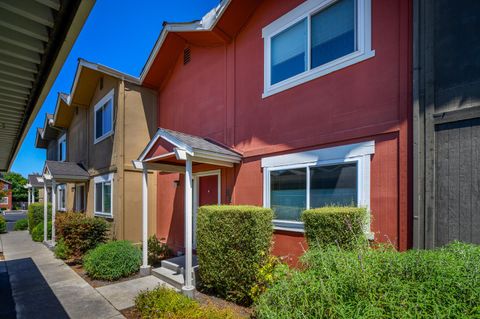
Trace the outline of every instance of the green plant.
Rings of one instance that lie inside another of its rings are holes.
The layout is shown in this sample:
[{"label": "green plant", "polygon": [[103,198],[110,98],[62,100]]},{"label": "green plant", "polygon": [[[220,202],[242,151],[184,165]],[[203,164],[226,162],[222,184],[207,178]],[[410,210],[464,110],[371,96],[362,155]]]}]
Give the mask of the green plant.
[{"label": "green plant", "polygon": [[93,279],[114,280],[131,275],[139,271],[141,263],[141,250],[128,241],[114,241],[103,244],[101,244],[92,250],[88,251],[83,258],[84,263],[84,267],[88,275]]},{"label": "green plant", "polygon": [[460,243],[453,243],[443,248],[434,250],[412,250],[400,253],[390,248],[380,247],[376,249],[366,248],[354,250],[343,250],[334,246],[309,250],[302,260],[305,264],[305,270],[293,271],[291,276],[279,280],[260,297],[256,307],[256,314],[258,319],[273,318],[411,318],[480,318],[480,246]]},{"label": "green plant", "polygon": [[28,220],[26,219],[20,219],[16,221],[14,226],[14,230],[18,231],[23,230],[27,230],[28,228]]},{"label": "green plant", "polygon": [[329,206],[325,207],[307,210],[302,213],[302,220],[304,223],[306,239],[310,247],[323,247],[329,245],[336,245],[342,248],[350,249],[366,243],[364,232],[365,223],[367,215],[367,208],[355,207]]},{"label": "green plant", "polygon": [[222,206],[204,206],[199,208],[197,220],[197,250],[201,288],[235,302],[248,305],[252,301],[250,295],[252,288],[255,284],[259,270],[267,261],[271,246],[273,231],[272,224],[273,214],[272,210],[253,206],[234,206],[224,205]]},{"label": "green plant", "polygon": [[[151,265],[155,265],[159,264],[160,261],[165,259],[171,257],[173,254],[172,250],[168,247],[166,243],[161,242],[156,236],[157,235],[152,235],[148,240],[148,263]],[[164,240],[164,238],[161,239]]]},{"label": "green plant", "polygon": [[[33,203],[29,205],[28,210],[27,216],[28,222],[28,229],[31,234],[33,229],[33,228],[39,224],[43,224],[44,216],[44,204],[42,203]],[[51,212],[52,208],[50,203],[48,203],[47,207],[48,221],[51,221]]]},{"label": "green plant", "polygon": [[[38,223],[33,229],[31,233],[32,239],[32,240],[38,242],[42,242],[44,239],[44,224],[42,223]],[[47,238],[51,238],[52,228],[52,223],[50,220],[47,225]]]},{"label": "green plant", "polygon": [[[28,191],[24,186],[27,184],[28,180],[21,175],[21,174],[13,172],[7,172],[1,177],[5,180],[10,182],[12,186],[11,188],[12,194],[12,202],[26,202],[28,197]],[[18,207],[18,205],[14,205],[14,207],[15,211]]]},{"label": "green plant", "polygon": [[7,224],[5,219],[1,214],[0,216],[0,233],[4,233],[6,232],[6,228]]},{"label": "green plant", "polygon": [[61,259],[65,260],[69,258],[70,254],[68,247],[67,247],[63,238],[60,238],[56,244],[54,251],[55,257]]},{"label": "green plant", "polygon": [[257,301],[259,296],[262,294],[271,286],[277,281],[285,278],[290,274],[290,269],[287,264],[282,263],[280,259],[276,256],[270,255],[267,259],[263,266],[259,269],[255,283],[252,287],[250,291],[250,296],[254,303]]},{"label": "green plant", "polygon": [[107,222],[102,218],[93,217],[89,217],[82,213],[69,212],[67,213],[59,214],[56,220],[56,233],[63,239],[71,258],[81,260],[82,257],[87,251],[96,247],[100,244],[105,242],[107,238],[107,234],[109,226]]},{"label": "green plant", "polygon": [[234,312],[228,309],[220,309],[213,306],[202,306],[197,302],[182,295],[169,288],[159,286],[152,290],[142,291],[135,299],[135,304],[140,313],[142,318],[159,319],[234,319],[239,318]]}]

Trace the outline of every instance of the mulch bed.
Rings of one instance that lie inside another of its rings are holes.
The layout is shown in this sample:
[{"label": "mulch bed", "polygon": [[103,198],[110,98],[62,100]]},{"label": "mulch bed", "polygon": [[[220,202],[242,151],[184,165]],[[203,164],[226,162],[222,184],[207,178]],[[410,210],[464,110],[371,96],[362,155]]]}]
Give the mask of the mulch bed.
[{"label": "mulch bed", "polygon": [[110,281],[94,279],[91,278],[87,275],[85,270],[81,264],[71,263],[67,263],[74,271],[93,287],[96,288],[121,282],[139,278],[141,277],[139,273],[133,275],[128,277],[119,279],[115,281]]},{"label": "mulch bed", "polygon": [[139,312],[136,308],[137,307],[132,307],[120,311],[122,315],[126,317],[128,319],[140,319],[142,318]]},{"label": "mulch bed", "polygon": [[246,318],[250,318],[253,313],[253,309],[241,306],[218,297],[206,294],[199,291],[195,291],[194,298],[196,300],[203,305],[212,305],[218,308],[222,309],[229,308],[240,316]]}]

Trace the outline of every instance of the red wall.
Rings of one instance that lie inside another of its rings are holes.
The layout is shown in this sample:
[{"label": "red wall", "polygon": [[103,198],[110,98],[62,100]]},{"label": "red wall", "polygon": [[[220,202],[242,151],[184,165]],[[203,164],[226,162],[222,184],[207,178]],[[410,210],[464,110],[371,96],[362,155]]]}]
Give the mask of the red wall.
[{"label": "red wall", "polygon": [[[9,190],[6,197],[8,197],[8,204],[1,204],[0,202],[0,208],[7,209],[7,210],[11,210],[12,208],[12,196],[11,185],[9,185]],[[0,181],[0,190],[3,190],[4,184],[4,183]]]},{"label": "red wall", "polygon": [[[235,148],[244,154],[244,162],[235,168],[222,171],[222,199],[225,203],[262,205],[262,174],[260,163],[261,157],[375,139],[375,153],[372,158],[371,175],[371,193],[372,227],[377,240],[394,242],[401,250],[410,246],[410,213],[409,180],[411,175],[410,158],[410,102],[411,72],[410,1],[396,0],[372,0],[372,47],[375,51],[375,57],[263,99],[263,49],[262,28],[298,5],[303,1],[280,1],[268,0],[261,3],[233,41],[221,46],[205,47],[191,45],[191,62],[183,66],[183,55],[179,57],[168,79],[159,90],[158,101],[159,106],[158,121],[159,126],[211,138]],[[158,236],[168,237],[168,242],[179,249],[183,242],[183,201],[182,186],[173,190],[173,175],[160,175],[158,179]],[[296,233],[276,233],[274,252],[281,255],[300,255],[305,245],[304,238]]]}]

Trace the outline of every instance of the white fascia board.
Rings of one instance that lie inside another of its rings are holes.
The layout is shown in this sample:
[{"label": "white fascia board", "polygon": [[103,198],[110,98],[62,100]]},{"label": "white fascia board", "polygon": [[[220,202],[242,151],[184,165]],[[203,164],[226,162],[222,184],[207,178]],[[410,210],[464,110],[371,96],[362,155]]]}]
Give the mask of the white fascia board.
[{"label": "white fascia board", "polygon": [[197,157],[208,158],[216,160],[229,162],[234,163],[239,163],[241,160],[241,156],[232,156],[230,155],[213,152],[203,150],[195,149],[194,150],[195,157]]},{"label": "white fascia board", "polygon": [[142,84],[152,65],[169,32],[193,32],[210,31],[214,28],[216,24],[220,19],[228,6],[231,2],[231,0],[222,0],[217,7],[211,10],[199,21],[188,23],[168,23],[165,25],[158,38],[153,49],[152,50],[142,71],[140,77],[140,84]]},{"label": "white fascia board", "polygon": [[261,167],[271,167],[309,163],[332,160],[343,159],[366,155],[374,154],[375,150],[375,142],[372,141],[358,143],[338,146],[319,149],[282,155],[262,158],[261,163]]}]

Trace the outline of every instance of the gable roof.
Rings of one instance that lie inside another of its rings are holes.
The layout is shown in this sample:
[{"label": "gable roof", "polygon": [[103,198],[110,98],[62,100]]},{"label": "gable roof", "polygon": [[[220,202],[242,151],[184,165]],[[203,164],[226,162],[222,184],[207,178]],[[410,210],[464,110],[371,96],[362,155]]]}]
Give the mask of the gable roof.
[{"label": "gable roof", "polygon": [[3,182],[1,183],[12,185],[12,183],[2,178],[0,178],[0,182]]},{"label": "gable roof", "polygon": [[[218,5],[207,13],[202,19],[191,22],[172,23],[164,22],[162,30],[142,70],[140,77],[140,81],[144,86],[151,87],[158,87],[163,78],[168,72],[168,67],[163,67],[158,64],[172,64],[177,58],[178,54],[184,47],[186,43],[202,45],[218,45],[230,42],[238,32],[257,6],[262,2],[258,0],[222,0]],[[155,76],[149,76],[151,70],[154,70]],[[174,34],[179,36],[170,36]]]},{"label": "gable roof", "polygon": [[[42,187],[44,186],[43,182],[43,177],[39,174],[29,174],[28,177],[28,184],[33,187]],[[40,181],[41,179],[42,181]]]},{"label": "gable roof", "polygon": [[85,169],[82,165],[74,162],[69,162],[51,161],[47,160],[43,171],[44,173],[52,176],[52,178],[57,179],[82,180],[89,180],[90,175]]},{"label": "gable roof", "polygon": [[214,155],[216,156],[232,162],[240,162],[242,157],[241,154],[225,146],[210,139],[184,133],[163,128],[159,128],[156,133],[138,159],[140,161],[149,160],[149,156],[155,149],[158,145],[157,142],[161,139],[172,145],[174,150],[177,149],[184,151],[192,156],[207,156]]}]

